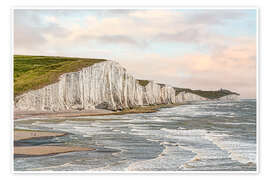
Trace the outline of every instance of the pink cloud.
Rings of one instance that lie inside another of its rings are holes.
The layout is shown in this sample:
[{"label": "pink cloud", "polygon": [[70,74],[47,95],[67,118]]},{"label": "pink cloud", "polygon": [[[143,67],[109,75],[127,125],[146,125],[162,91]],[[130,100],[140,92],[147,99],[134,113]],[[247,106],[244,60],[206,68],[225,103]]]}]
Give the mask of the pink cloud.
[{"label": "pink cloud", "polygon": [[[238,18],[244,15],[241,13],[226,11],[197,12],[189,17],[180,12],[168,10],[132,10],[119,15],[119,10],[117,16],[112,14],[99,17],[91,14],[83,18],[70,21],[63,21],[56,15],[52,15],[45,17],[44,21],[49,25],[45,28],[42,26],[31,26],[31,23],[27,24],[20,23],[18,18],[25,19],[22,15],[17,16],[18,20],[14,27],[15,53],[73,56],[106,58],[118,61],[123,65],[138,78],[155,80],[160,82],[182,87],[188,87],[196,89],[210,89],[227,88],[239,92],[245,97],[255,97],[256,91],[256,44],[254,36],[248,37],[236,37],[227,36],[211,30],[211,26],[214,24],[222,25],[226,19]],[[159,44],[160,47],[163,42],[167,49],[169,43],[178,44],[191,44],[197,47],[205,49],[205,53],[193,49],[192,53],[188,52],[178,53],[171,54],[167,52],[163,53],[151,53],[154,49],[147,49],[148,46]],[[32,21],[34,25],[39,23],[41,19],[37,21]],[[108,48],[103,47],[109,44]]]},{"label": "pink cloud", "polygon": [[251,98],[256,96],[256,43],[253,39],[248,41],[236,39],[237,43],[235,45],[220,49],[213,54],[192,53],[181,56],[171,57],[171,58],[162,56],[155,54],[148,54],[144,56],[137,57],[135,55],[127,61],[126,60],[120,61],[130,71],[136,76],[140,78],[144,78],[158,81],[164,83],[168,83],[172,85],[183,87],[188,87],[196,89],[202,89],[206,90],[209,89],[213,90],[221,88],[227,88],[239,92],[243,98]]}]

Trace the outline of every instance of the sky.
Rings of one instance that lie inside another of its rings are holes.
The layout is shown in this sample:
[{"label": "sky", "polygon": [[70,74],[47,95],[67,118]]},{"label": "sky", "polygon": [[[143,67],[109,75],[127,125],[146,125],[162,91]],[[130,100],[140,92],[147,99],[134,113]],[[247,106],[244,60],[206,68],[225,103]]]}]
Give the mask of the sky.
[{"label": "sky", "polygon": [[99,58],[117,61],[138,79],[145,79],[167,84],[178,87],[206,90],[228,89],[240,93],[242,98],[256,98],[256,10],[250,9],[159,9],[109,9],[105,10],[97,9],[88,10],[70,9],[63,10],[51,9],[39,9],[34,10],[26,9],[15,9],[14,14],[14,54],[60,56],[76,57]]}]

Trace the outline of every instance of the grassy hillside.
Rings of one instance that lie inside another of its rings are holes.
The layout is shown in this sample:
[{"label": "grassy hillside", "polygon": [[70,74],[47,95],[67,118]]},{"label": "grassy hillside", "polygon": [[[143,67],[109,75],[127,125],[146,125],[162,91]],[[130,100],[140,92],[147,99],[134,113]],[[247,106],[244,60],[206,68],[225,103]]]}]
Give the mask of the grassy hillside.
[{"label": "grassy hillside", "polygon": [[199,95],[200,96],[210,99],[214,99],[219,98],[224,96],[233,94],[238,95],[240,94],[233,92],[232,92],[228,90],[223,89],[216,91],[210,91],[194,90],[186,88],[174,88],[177,96],[180,92],[186,91],[184,92],[188,92]]},{"label": "grassy hillside", "polygon": [[81,68],[89,66],[99,62],[106,61],[103,59],[99,59],[77,58],[64,57],[42,56],[34,56],[14,55],[14,97],[28,91],[38,89],[55,82],[57,82],[59,77],[63,74],[68,72],[72,72],[79,71]]}]

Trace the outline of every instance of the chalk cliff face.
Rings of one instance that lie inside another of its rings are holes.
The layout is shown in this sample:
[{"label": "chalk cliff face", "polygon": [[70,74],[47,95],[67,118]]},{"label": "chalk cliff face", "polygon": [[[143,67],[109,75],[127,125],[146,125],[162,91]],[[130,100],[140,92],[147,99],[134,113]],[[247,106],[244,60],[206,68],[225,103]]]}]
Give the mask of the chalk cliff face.
[{"label": "chalk cliff face", "polygon": [[191,101],[197,101],[208,100],[208,99],[192,93],[186,92],[188,93],[184,92],[180,92],[177,96],[176,94],[176,102],[180,102]]},{"label": "chalk cliff face", "polygon": [[220,98],[216,99],[219,100],[223,100],[221,101],[228,100],[239,100],[239,96],[234,94],[232,94],[230,95],[224,96]]},{"label": "chalk cliff face", "polygon": [[[81,71],[68,73],[61,75],[58,82],[47,86],[38,90],[34,90],[23,94],[15,98],[15,111],[55,111],[78,110],[85,110],[98,108],[102,108],[112,110],[120,110],[126,108],[130,108],[138,106],[147,105],[163,104],[180,103],[186,101],[206,100],[206,98],[190,93],[181,92],[176,96],[174,88],[167,85],[162,85],[151,81],[145,86],[141,86],[138,81],[134,77],[127,73],[126,69],[116,62],[112,61],[105,61],[82,69]],[[229,97],[223,97],[223,99],[234,99],[234,95]]]}]

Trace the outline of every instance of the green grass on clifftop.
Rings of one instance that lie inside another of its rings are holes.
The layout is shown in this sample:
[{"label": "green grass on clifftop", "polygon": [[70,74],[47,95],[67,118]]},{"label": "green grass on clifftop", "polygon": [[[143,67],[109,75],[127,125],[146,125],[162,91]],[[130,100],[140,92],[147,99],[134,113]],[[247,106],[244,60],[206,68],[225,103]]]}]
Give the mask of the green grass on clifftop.
[{"label": "green grass on clifftop", "polygon": [[90,66],[96,63],[102,62],[106,60],[102,59],[98,59],[80,58],[65,57],[43,56],[32,56],[18,55],[14,55],[14,96],[16,96],[26,92],[30,90],[35,90],[43,87],[50,84],[57,82],[60,76],[65,73],[78,71],[84,67]]},{"label": "green grass on clifftop", "polygon": [[148,80],[137,80],[140,85],[145,87],[150,81]]}]

